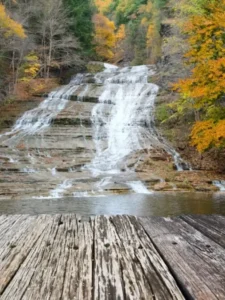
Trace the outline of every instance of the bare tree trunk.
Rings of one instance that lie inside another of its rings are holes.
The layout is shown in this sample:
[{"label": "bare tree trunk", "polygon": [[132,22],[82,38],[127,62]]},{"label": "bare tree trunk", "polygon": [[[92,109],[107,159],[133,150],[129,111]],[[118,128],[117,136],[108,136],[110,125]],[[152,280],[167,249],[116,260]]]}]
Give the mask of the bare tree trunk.
[{"label": "bare tree trunk", "polygon": [[51,25],[50,31],[49,46],[49,52],[47,66],[47,78],[49,78],[50,74],[50,69],[52,57],[53,43],[53,30]]},{"label": "bare tree trunk", "polygon": [[200,114],[199,110],[196,110],[194,111],[195,115],[195,120],[196,122],[200,121]]}]

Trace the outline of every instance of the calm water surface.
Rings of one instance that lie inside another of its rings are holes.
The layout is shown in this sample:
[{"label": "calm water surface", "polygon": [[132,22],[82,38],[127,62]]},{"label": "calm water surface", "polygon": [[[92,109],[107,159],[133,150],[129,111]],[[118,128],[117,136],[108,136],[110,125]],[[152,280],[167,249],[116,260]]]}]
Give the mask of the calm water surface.
[{"label": "calm water surface", "polygon": [[225,193],[216,193],[212,194],[200,193],[155,193],[151,195],[142,195],[138,194],[91,198],[73,198],[51,199],[13,200],[0,200],[0,214],[43,214],[66,213],[74,213],[84,215],[96,215],[103,214],[107,215],[128,214],[139,216],[172,216],[184,214],[220,214],[225,215]]}]

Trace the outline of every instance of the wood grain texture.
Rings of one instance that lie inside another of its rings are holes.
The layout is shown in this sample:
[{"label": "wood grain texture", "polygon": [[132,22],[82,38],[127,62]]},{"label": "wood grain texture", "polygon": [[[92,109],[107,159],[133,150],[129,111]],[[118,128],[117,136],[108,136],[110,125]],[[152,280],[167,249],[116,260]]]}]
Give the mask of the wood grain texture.
[{"label": "wood grain texture", "polygon": [[131,216],[98,216],[85,219],[71,213],[70,215],[48,215],[30,216],[26,215],[0,216],[0,300],[117,300],[172,300],[195,299],[204,300],[225,299],[225,252],[224,248],[225,218],[221,216],[183,216],[179,218],[138,218]]},{"label": "wood grain texture", "polygon": [[[128,259],[128,261],[132,261],[135,263],[131,266],[134,270],[138,265],[140,269],[140,273],[142,273],[150,288],[152,295],[152,299],[184,299],[174,279],[171,275],[166,265],[156,250],[153,244],[135,217],[121,216],[114,217],[109,218],[113,224],[120,239],[124,250],[125,250],[124,254]],[[137,274],[136,269],[134,274]]]},{"label": "wood grain texture", "polygon": [[141,223],[172,271],[177,280],[186,292],[189,297],[193,299],[225,299],[225,292],[224,288],[225,284],[225,278],[224,274],[225,270],[225,251],[222,247],[198,231],[180,218],[141,218]]},{"label": "wood grain texture", "polygon": [[224,248],[225,248],[225,218],[220,216],[204,216],[198,215],[200,216],[182,216],[182,219],[209,238],[211,239],[220,245]]}]

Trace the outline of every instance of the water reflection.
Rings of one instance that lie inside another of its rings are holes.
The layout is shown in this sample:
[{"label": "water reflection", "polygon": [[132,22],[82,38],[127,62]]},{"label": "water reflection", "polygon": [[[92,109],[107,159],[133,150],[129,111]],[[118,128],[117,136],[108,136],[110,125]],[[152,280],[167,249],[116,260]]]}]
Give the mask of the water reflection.
[{"label": "water reflection", "polygon": [[74,213],[84,215],[96,215],[103,214],[107,215],[128,214],[139,216],[172,216],[184,214],[221,214],[225,215],[225,193],[208,194],[204,193],[155,193],[151,195],[142,195],[138,194],[93,198],[73,198],[57,199],[53,200],[47,199],[17,200],[0,200],[0,214],[45,214],[62,213]]}]

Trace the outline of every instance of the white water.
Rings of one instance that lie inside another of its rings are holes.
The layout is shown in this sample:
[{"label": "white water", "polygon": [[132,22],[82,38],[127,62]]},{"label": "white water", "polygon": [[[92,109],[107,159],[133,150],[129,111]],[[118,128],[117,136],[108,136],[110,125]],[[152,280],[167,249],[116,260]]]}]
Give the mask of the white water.
[{"label": "white water", "polygon": [[51,169],[51,172],[52,176],[56,176],[57,175],[57,171],[55,166],[54,168]]},{"label": "white water", "polygon": [[143,149],[148,149],[159,148],[163,149],[173,156],[178,170],[183,170],[183,162],[178,153],[161,139],[159,137],[154,127],[154,105],[158,90],[158,86],[154,84],[148,83],[148,77],[154,74],[154,68],[150,66],[144,66],[128,67],[121,69],[105,64],[106,70],[96,75],[96,81],[103,84],[103,91],[99,98],[99,103],[94,108],[92,112],[94,138],[97,154],[89,167],[95,175],[101,172],[111,172],[120,169],[120,164],[126,156],[135,151]]},{"label": "white water", "polygon": [[34,134],[42,132],[48,128],[51,124],[52,119],[56,117],[65,107],[70,97],[76,90],[79,86],[68,85],[50,93],[47,99],[42,102],[38,107],[23,114],[23,116],[17,120],[11,131],[4,134],[0,137],[7,137],[6,144],[11,146],[17,144],[22,138],[34,135]]},{"label": "white water", "polygon": [[[96,152],[93,151],[94,157],[91,162],[86,166],[85,170],[91,170],[90,178],[99,177],[99,181],[90,188],[91,192],[83,191],[79,191],[82,187],[75,192],[70,192],[74,197],[87,196],[93,196],[99,193],[104,193],[110,185],[126,185],[136,193],[148,194],[152,193],[141,181],[136,178],[135,173],[132,169],[124,166],[127,157],[131,154],[143,149],[163,149],[173,156],[178,170],[183,170],[183,162],[178,153],[159,136],[154,126],[154,108],[156,96],[158,92],[158,86],[148,82],[148,77],[154,74],[154,67],[150,66],[127,67],[121,69],[105,63],[105,71],[95,75],[95,82],[100,85],[99,90],[101,93],[99,97],[99,102],[94,107],[92,111],[92,129]],[[82,101],[86,95],[90,95],[90,91],[91,85],[85,84],[86,74],[78,74],[69,85],[63,87],[51,93],[46,100],[41,103],[38,107],[25,113],[22,117],[18,119],[11,131],[1,136],[4,144],[13,148],[23,139],[25,140],[37,134],[41,136],[44,142],[44,133],[51,125],[52,120],[63,110],[64,110],[69,102],[70,96],[74,94],[81,86],[82,88],[78,95],[78,101]],[[55,198],[59,199],[72,187],[77,188],[73,184],[73,180],[68,179],[68,175],[64,176],[56,171],[55,162],[54,165],[47,169],[48,177],[51,173],[51,178],[45,177],[52,182],[58,182],[55,188],[51,189],[48,196],[39,196],[33,198],[48,199]],[[32,166],[21,169],[25,173],[39,173],[39,168],[37,168],[41,154],[37,149],[37,156],[32,156],[28,150],[27,158]],[[76,173],[76,169],[68,167],[71,179]],[[51,154],[46,151],[45,156],[52,160]]]},{"label": "white water", "polygon": [[213,181],[213,185],[219,188],[221,192],[222,191],[225,191],[225,181],[222,180],[222,181],[215,180],[217,181]]},{"label": "white water", "polygon": [[132,181],[128,182],[127,181],[127,185],[131,187],[134,192],[140,194],[152,194],[153,192],[148,190],[144,184],[142,184],[144,183],[140,181],[136,181],[130,182]]},{"label": "white water", "polygon": [[50,192],[49,196],[41,196],[33,197],[31,198],[38,199],[59,199],[63,198],[65,191],[72,187],[72,181],[70,180],[66,180],[61,183],[54,189],[51,191]]}]

